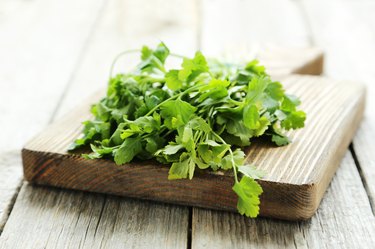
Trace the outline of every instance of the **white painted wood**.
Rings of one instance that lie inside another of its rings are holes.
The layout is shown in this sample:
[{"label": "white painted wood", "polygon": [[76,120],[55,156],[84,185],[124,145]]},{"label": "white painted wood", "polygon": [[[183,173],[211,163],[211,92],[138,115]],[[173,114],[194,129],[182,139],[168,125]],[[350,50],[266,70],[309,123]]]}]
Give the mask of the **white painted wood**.
[{"label": "white painted wood", "polygon": [[248,59],[258,54],[260,49],[268,46],[289,47],[305,47],[310,45],[309,35],[298,7],[294,2],[289,0],[277,1],[270,0],[262,1],[249,0],[245,1],[239,0],[232,1],[218,0],[204,0],[202,3],[202,19],[201,35],[202,39],[201,46],[202,50],[207,54],[211,56],[217,56],[222,55],[231,59],[244,58]]},{"label": "white painted wood", "polygon": [[[311,38],[304,20],[298,1],[279,1],[227,3],[212,0],[204,2],[201,10],[177,2],[172,13],[160,14],[164,24],[158,26],[157,19],[150,18],[142,31],[133,30],[134,38],[110,38],[127,31],[126,25],[138,25],[135,21],[119,22],[127,16],[117,15],[103,15],[97,25],[102,30],[92,34],[97,42],[89,43],[85,53],[79,58],[84,42],[89,35],[89,29],[95,21],[93,17],[99,12],[101,1],[72,1],[55,2],[40,0],[27,1],[0,1],[0,112],[0,126],[7,131],[18,131],[0,134],[0,165],[19,165],[17,150],[28,138],[47,123],[49,118],[42,113],[52,113],[59,95],[71,76],[70,89],[83,80],[87,80],[81,90],[81,94],[91,94],[85,91],[92,84],[96,86],[102,85],[111,58],[122,48],[122,42],[132,46],[152,42],[156,36],[174,43],[174,37],[183,37],[175,46],[182,53],[190,53],[198,43],[199,38],[190,39],[190,32],[179,32],[186,23],[186,30],[196,29],[200,22],[210,23],[209,28],[202,28],[202,41],[211,41],[201,47],[213,56],[223,50],[240,50],[247,54],[256,54],[259,44],[269,43],[304,46],[309,45]],[[161,240],[176,248],[185,247],[186,239],[179,237],[174,242],[170,234],[185,236],[179,229],[186,226],[185,218],[173,207],[155,204],[162,219],[155,219],[147,204],[144,209],[140,203],[111,197],[106,201],[104,196],[34,187],[24,185],[16,205],[13,224],[6,227],[0,238],[0,248],[12,248],[6,245],[21,245],[27,241],[35,247],[66,247],[67,237],[71,247],[128,246],[140,247],[143,238],[151,241],[147,246],[157,248]],[[308,223],[290,223],[265,219],[247,220],[237,215],[195,209],[193,223],[193,248],[211,248],[212,243],[222,245],[262,248],[325,248],[369,248],[373,245],[374,221],[370,211],[367,197],[351,157],[347,156],[335,178],[317,215]],[[359,79],[369,85],[369,106],[373,106],[373,98],[374,38],[373,3],[369,1],[303,1],[311,27],[314,43],[323,47],[328,56],[326,70],[327,74],[339,79]],[[369,193],[374,197],[374,145],[372,141],[375,119],[369,110],[363,126],[354,142],[354,146]],[[78,92],[68,91],[62,109],[58,112],[57,117],[81,101]],[[107,3],[105,12],[116,13],[114,9],[122,7],[115,1]],[[142,5],[142,10],[153,16],[155,9],[148,3]],[[28,124],[28,129],[21,129],[15,125],[22,117]],[[142,16],[128,9],[127,15],[142,22]],[[161,228],[158,224],[169,224],[168,217],[179,226]],[[0,166],[0,175],[13,173],[8,167]],[[228,236],[233,230],[246,235],[242,238]],[[205,9],[212,11],[210,15],[195,19]],[[231,24],[245,25],[252,33],[243,33],[243,28]],[[40,221],[32,219],[22,219],[27,216],[40,217]],[[124,8],[130,4],[137,5],[137,1],[123,3]],[[205,234],[194,235],[199,229],[204,229]],[[37,237],[47,231],[49,238]],[[132,236],[138,240],[122,241]],[[77,67],[79,71],[72,76],[71,72]],[[217,35],[209,35],[211,27]],[[180,21],[176,26],[173,22],[177,17]],[[69,10],[69,22],[64,18]],[[0,196],[4,185],[0,181]],[[29,214],[23,203],[30,206]],[[111,24],[116,21],[122,24],[115,26]],[[193,18],[194,28],[189,26]],[[23,225],[32,229],[23,230]],[[161,237],[156,236],[155,227]],[[159,31],[150,36],[154,29]],[[48,37],[40,42],[40,37]],[[128,209],[136,210],[129,214]],[[112,211],[125,211],[116,214]],[[289,24],[297,26],[290,29]],[[188,15],[181,15],[187,10]],[[115,227],[115,234],[110,228]],[[148,234],[141,236],[145,230]]]},{"label": "white painted wood", "polygon": [[21,160],[20,151],[5,151],[0,154],[0,178],[1,176],[0,185],[0,233],[2,231],[12,207],[15,200],[15,196],[21,184],[22,176]]},{"label": "white painted wood", "polygon": [[[60,97],[79,59],[80,51],[84,48],[86,40],[90,33],[103,2],[99,0],[91,1],[86,0],[78,2],[74,1],[47,1],[43,0],[23,1],[17,0],[13,1],[0,1],[0,125],[1,129],[0,138],[0,232],[6,221],[22,179],[22,169],[20,151],[26,141],[49,122]],[[67,22],[66,16],[70,16]]]},{"label": "white painted wood", "polygon": [[[322,77],[293,75],[285,77],[282,81],[287,92],[299,96],[302,102],[301,108],[308,114],[304,129],[289,133],[292,144],[280,148],[261,143],[255,143],[245,150],[248,156],[247,161],[267,173],[265,177],[259,181],[264,191],[261,198],[260,214],[263,216],[294,220],[310,218],[315,212],[326,190],[360,123],[363,113],[365,98],[364,87],[351,82],[339,82]],[[168,169],[151,162],[136,163],[119,167],[109,160],[87,160],[67,154],[67,148],[81,133],[81,123],[90,116],[89,111],[92,101],[96,101],[106,93],[104,91],[94,95],[90,101],[85,101],[62,120],[48,127],[25,146],[22,153],[25,178],[31,182],[45,185],[149,199],[196,206],[236,211],[237,196],[232,192],[233,176],[201,174],[189,181],[171,181],[167,179]]]},{"label": "white painted wood", "polygon": [[[372,236],[374,232],[374,218],[369,200],[353,159],[348,152],[323,200],[317,213],[310,221],[299,223],[290,223],[266,219],[249,220],[234,214],[197,209],[193,209],[193,219],[192,248],[342,248],[372,248],[375,242]],[[366,36],[362,31],[368,25],[364,24],[358,25],[359,16],[353,17],[347,20],[337,13],[345,11],[346,15],[351,15],[351,10],[342,8],[343,2],[332,4],[337,1],[306,1],[306,8],[297,1],[266,1],[268,10],[274,14],[273,18],[281,17],[285,20],[279,20],[281,28],[274,27],[270,29],[272,22],[262,18],[264,11],[259,11],[253,16],[260,16],[258,27],[252,27],[258,21],[241,24],[241,13],[253,13],[251,9],[259,9],[263,5],[252,1],[238,1],[227,3],[223,2],[213,7],[210,5],[206,8],[209,13],[214,12],[216,16],[226,14],[229,18],[217,18],[208,22],[210,28],[202,29],[206,31],[205,35],[208,48],[212,44],[220,43],[210,50],[213,54],[218,53],[220,44],[233,44],[234,50],[241,49],[240,42],[247,41],[251,44],[251,36],[246,34],[244,30],[251,30],[264,29],[264,37],[263,41],[279,41],[289,43],[288,31],[282,29],[300,30],[292,25],[297,21],[293,18],[298,16],[297,25],[302,25],[301,29],[305,35],[307,44],[322,46],[327,56],[328,64],[325,68],[329,75],[336,78],[358,80],[359,71],[351,70],[363,67],[360,72],[373,73],[372,64],[360,63],[363,55],[367,58],[375,58],[372,52],[374,48],[369,49],[367,45],[374,44],[372,40],[373,32],[367,32]],[[249,48],[245,48],[243,53],[257,54],[258,49],[256,45]],[[373,160],[363,161],[361,167],[372,169]],[[233,33],[228,37],[217,38],[222,34],[221,29]],[[364,146],[358,146],[362,153],[374,154]],[[284,9],[291,5],[290,9],[294,9],[292,14],[286,15]],[[369,142],[371,133],[366,132],[366,137]],[[358,44],[365,44],[365,48],[357,48]],[[373,178],[367,177],[368,181],[374,184]],[[363,41],[358,41],[358,37],[362,37]],[[252,19],[250,14],[245,18]],[[293,27],[284,24],[289,22]],[[214,22],[217,29],[212,28]],[[314,32],[310,33],[311,26]],[[278,8],[275,12],[274,5]],[[344,57],[350,53],[350,57]],[[346,45],[343,50],[342,44]],[[371,159],[369,154],[366,158]],[[360,130],[358,135],[364,131]]]},{"label": "white painted wood", "polygon": [[[44,247],[49,248],[182,248],[187,246],[189,208],[152,203],[85,193],[34,187],[26,184],[22,187],[15,206],[0,238],[4,248]],[[170,48],[179,53],[188,53],[195,50],[196,37],[195,2],[185,1],[173,1],[163,8],[157,8],[163,1],[150,2],[146,1],[126,1],[114,0],[108,2],[99,17],[85,48],[81,53],[81,58],[69,82],[69,86],[53,119],[77,105],[85,96],[107,85],[109,67],[114,56],[125,49],[138,48],[145,44],[155,45],[161,40],[171,44]],[[23,222],[25,230],[19,231],[19,219],[27,219]],[[184,9],[183,15],[175,11],[178,7]],[[154,33],[150,36],[150,28]],[[125,60],[124,65],[130,62]],[[22,235],[27,232],[27,236]]]},{"label": "white painted wood", "polygon": [[62,190],[44,187],[36,187],[25,183],[22,188],[17,199],[14,209],[0,238],[0,248],[182,248],[186,247],[188,219],[188,209],[169,205],[136,201],[117,197],[110,197],[82,192]]},{"label": "white painted wood", "polygon": [[374,83],[375,73],[375,18],[374,14],[375,8],[375,2],[371,1],[341,1],[343,0],[325,1],[320,0],[318,1],[302,1],[302,6],[307,14],[308,20],[312,29],[315,44],[321,46],[326,53],[326,63],[325,71],[327,75],[340,79],[354,79],[362,82],[367,85],[367,107],[365,117],[361,127],[353,141],[353,146],[359,165],[365,186],[368,192],[369,197],[372,202],[373,211],[375,212],[375,152],[375,115],[374,111],[375,105],[375,87]]},{"label": "white painted wood", "polygon": [[[66,94],[56,116],[60,116],[81,103],[86,98],[91,95],[99,89],[105,88],[107,85],[111,63],[116,55],[123,51],[131,49],[139,49],[144,45],[155,46],[161,41],[165,42],[173,53],[188,55],[193,55],[197,47],[197,32],[198,34],[197,21],[198,9],[195,2],[182,0],[172,1],[157,0],[151,3],[148,1],[116,0],[108,1],[93,33],[93,37],[87,45],[86,51],[78,68],[71,80],[69,90]],[[128,67],[135,66],[134,60],[138,62],[139,53],[122,56],[114,71],[126,71]],[[178,9],[183,9],[182,14]],[[181,63],[178,59],[177,63]]]},{"label": "white painted wood", "polygon": [[[101,8],[103,1],[99,0],[92,1],[88,0],[78,2],[74,1],[57,2],[37,0],[33,2],[26,2],[20,12],[15,11],[9,17],[1,21],[0,30],[0,63],[1,67],[0,80],[1,117],[0,122],[3,130],[10,131],[1,134],[0,145],[0,150],[7,150],[18,149],[48,122],[51,114],[54,110],[66,84],[80,59],[80,54],[86,43],[88,37],[95,22],[98,12]],[[28,124],[28,129],[15,126],[22,121]]]},{"label": "white painted wood", "polygon": [[304,222],[287,222],[269,219],[247,219],[239,215],[201,209],[193,209],[192,249],[209,248],[326,248],[372,248],[375,243],[375,219],[372,214],[366,193],[362,185],[361,180],[352,157],[348,152],[329,188],[316,215],[311,220]]}]

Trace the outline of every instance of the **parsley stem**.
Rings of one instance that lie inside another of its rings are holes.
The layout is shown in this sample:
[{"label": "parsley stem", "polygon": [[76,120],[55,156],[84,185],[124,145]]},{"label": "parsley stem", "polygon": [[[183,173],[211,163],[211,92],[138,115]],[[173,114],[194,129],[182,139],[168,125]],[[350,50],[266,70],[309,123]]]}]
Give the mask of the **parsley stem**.
[{"label": "parsley stem", "polygon": [[[229,152],[231,156],[231,161],[234,174],[236,184],[237,183],[239,182],[238,179],[236,165],[234,161],[234,157],[233,152],[231,148],[229,148]],[[223,144],[227,144],[222,138],[222,137],[218,135],[218,134],[213,131],[212,132],[216,138],[218,138]]]},{"label": "parsley stem", "polygon": [[179,97],[181,93],[180,94],[174,95],[163,101],[150,110],[149,112],[144,115],[144,116],[148,116],[152,114],[161,106],[165,103],[171,100],[175,99]]},{"label": "parsley stem", "polygon": [[234,156],[232,151],[230,147],[229,150],[229,151],[231,155],[231,160],[233,167],[233,169],[235,180],[236,183],[240,182],[238,180],[236,165],[234,161]]},{"label": "parsley stem", "polygon": [[160,103],[153,108],[146,114],[143,116],[148,116],[152,114],[154,112],[161,106],[165,103],[169,101],[174,99],[179,98],[185,94],[195,90],[199,88],[197,87],[200,87],[200,85],[196,85],[189,88],[182,92],[172,96],[165,100]]}]

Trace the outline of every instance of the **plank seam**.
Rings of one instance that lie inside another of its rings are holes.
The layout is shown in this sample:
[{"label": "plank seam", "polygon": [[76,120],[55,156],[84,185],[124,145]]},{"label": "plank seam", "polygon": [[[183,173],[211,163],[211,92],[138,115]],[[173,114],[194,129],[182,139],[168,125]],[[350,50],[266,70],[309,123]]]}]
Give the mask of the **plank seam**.
[{"label": "plank seam", "polygon": [[[307,221],[297,222],[298,230],[301,232],[305,242],[306,242],[306,248],[312,248],[309,243],[308,237],[305,233],[305,229],[302,227],[307,226],[309,226],[311,224],[311,220]],[[294,237],[294,243],[297,245],[296,241]],[[298,248],[297,246],[295,247]],[[317,216],[316,214],[315,216]]]},{"label": "plank seam", "polygon": [[370,193],[369,187],[366,178],[363,173],[362,169],[352,143],[351,143],[349,147],[351,154],[355,163],[355,165],[357,169],[367,196],[368,198],[369,203],[373,216],[375,216],[375,206],[374,201]]},{"label": "plank seam", "polygon": [[0,237],[2,233],[11,213],[13,209],[19,193],[21,188],[23,184],[23,178],[19,183],[14,194],[13,195],[10,201],[8,208],[5,210],[4,211],[3,222],[1,222],[2,226],[0,226]]},{"label": "plank seam", "polygon": [[192,230],[193,214],[193,207],[190,206],[188,210],[189,210],[188,222],[187,239],[187,249],[191,249],[192,247]]},{"label": "plank seam", "polygon": [[100,226],[101,218],[102,218],[105,207],[107,200],[107,195],[104,195],[104,198],[100,213],[97,224],[96,225],[94,234],[94,238],[95,238],[98,230],[99,224]]}]

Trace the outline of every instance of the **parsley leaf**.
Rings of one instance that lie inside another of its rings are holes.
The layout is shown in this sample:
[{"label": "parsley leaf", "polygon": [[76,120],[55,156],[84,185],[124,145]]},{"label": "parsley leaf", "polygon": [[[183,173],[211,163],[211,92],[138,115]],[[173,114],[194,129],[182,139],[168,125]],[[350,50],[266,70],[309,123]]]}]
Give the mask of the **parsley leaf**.
[{"label": "parsley leaf", "polygon": [[256,217],[259,213],[259,203],[260,205],[259,195],[263,192],[261,186],[253,179],[249,177],[245,176],[243,176],[240,182],[236,182],[234,186],[233,185],[233,190],[238,196],[239,197],[237,205],[238,210],[240,214],[244,215],[244,214],[249,217]]},{"label": "parsley leaf", "polygon": [[179,99],[175,100],[171,100],[166,102],[160,107],[161,111],[160,113],[161,117],[165,119],[165,124],[168,128],[172,129],[177,127],[177,126],[186,124],[197,109],[197,108],[193,106],[187,102],[186,102]]},{"label": "parsley leaf", "polygon": [[179,72],[178,70],[171,70],[165,75],[166,79],[166,84],[169,89],[173,90],[177,90],[181,88],[183,84],[183,83],[179,78],[178,76]]},{"label": "parsley leaf", "polygon": [[121,146],[116,150],[114,158],[116,164],[124,164],[129,162],[142,150],[141,139],[140,137],[137,137],[133,138],[129,138],[125,139]]},{"label": "parsley leaf", "polygon": [[204,72],[208,72],[209,69],[205,58],[202,53],[198,51],[193,59],[184,58],[182,65],[182,69],[180,70],[178,74],[178,78],[183,81],[185,81],[189,79],[189,77],[193,77],[199,74]]},{"label": "parsley leaf", "polygon": [[204,55],[198,51],[193,58],[183,57],[180,69],[169,69],[164,65],[171,54],[165,43],[161,43],[154,49],[145,46],[139,51],[141,60],[134,70],[111,77],[105,97],[91,107],[91,112],[95,118],[84,122],[81,136],[76,139],[69,149],[74,150],[86,146],[92,153],[81,155],[87,159],[112,158],[116,164],[120,165],[131,162],[136,158],[143,160],[154,159],[170,166],[168,176],[170,180],[193,178],[196,170],[232,170],[234,178],[233,190],[238,196],[238,212],[249,217],[256,217],[259,212],[260,196],[263,188],[254,180],[263,177],[266,173],[247,163],[243,147],[251,144],[253,138],[261,136],[268,137],[279,147],[291,142],[285,134],[287,130],[302,128],[307,115],[298,108],[300,101],[297,97],[286,93],[281,83],[272,80],[258,61],[254,60],[242,65],[206,59]]}]

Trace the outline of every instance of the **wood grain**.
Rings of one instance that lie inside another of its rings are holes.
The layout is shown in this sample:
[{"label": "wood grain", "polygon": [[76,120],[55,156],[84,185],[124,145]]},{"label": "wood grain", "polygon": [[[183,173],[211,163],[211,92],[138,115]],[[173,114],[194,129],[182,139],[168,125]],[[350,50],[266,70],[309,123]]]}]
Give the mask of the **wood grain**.
[{"label": "wood grain", "polygon": [[260,49],[270,45],[276,45],[280,47],[307,47],[311,46],[310,36],[300,12],[298,10],[298,6],[291,1],[277,1],[267,0],[259,2],[251,1],[233,1],[229,2],[224,0],[202,0],[202,20],[201,47],[204,52],[215,57],[223,53],[228,56],[242,57],[257,54]]},{"label": "wood grain", "polygon": [[[237,44],[252,39],[246,46],[251,47],[257,47],[258,38],[287,44],[297,42],[302,37],[297,34],[304,34],[308,45],[321,47],[325,53],[325,62],[324,73],[333,78],[357,80],[367,74],[368,96],[373,96],[372,89],[374,60],[373,31],[369,29],[373,24],[374,1],[307,1],[271,0],[262,1],[266,7],[256,1],[233,1],[212,7],[211,2],[219,2],[207,0],[206,12],[225,13],[225,18],[212,19],[211,26],[205,29],[208,42],[201,47],[209,47],[214,44],[214,55],[220,52],[220,42],[236,37],[232,42]],[[316,215],[311,220],[301,223],[292,223],[268,219],[248,220],[236,215],[224,212],[217,212],[197,208],[193,208],[193,233],[192,248],[373,248],[374,242],[372,237],[373,231],[374,216],[369,209],[369,199],[352,158],[348,152],[323,199]],[[361,133],[368,142],[354,146],[355,153],[367,155],[366,157],[357,157],[361,162],[359,168],[367,172],[361,172],[364,181],[368,183],[368,190],[375,185],[372,176],[375,171],[373,167],[373,156],[371,142],[374,129],[368,124],[368,114],[364,119],[354,141]],[[231,28],[225,28],[226,23],[239,19],[241,14],[249,19],[254,18],[253,22],[248,21],[241,25],[240,21],[233,21],[234,25],[239,25],[237,32],[233,32]],[[232,32],[229,36],[222,37],[220,29]],[[231,11],[233,6],[242,5],[240,11]],[[372,109],[367,101],[367,112]],[[347,37],[347,31],[351,30],[351,35]],[[209,39],[212,37],[220,37],[221,39]],[[220,28],[212,29],[215,25]],[[271,13],[267,17],[264,13]],[[275,25],[274,19],[278,20]]]},{"label": "wood grain", "polygon": [[186,231],[188,220],[188,209],[164,204],[149,203],[145,201],[141,202],[124,198],[112,197],[96,194],[34,186],[24,183],[11,216],[0,239],[0,248],[186,248]]},{"label": "wood grain", "polygon": [[[1,134],[0,150],[12,150],[22,148],[25,142],[38,132],[49,122],[59,100],[80,58],[80,53],[85,46],[88,37],[103,3],[103,0],[84,0],[78,4],[74,1],[53,3],[45,0],[37,0],[29,3],[25,3],[2,21],[0,28],[0,58],[1,72],[0,97],[2,105],[8,108],[2,108],[1,127],[8,132]],[[14,126],[21,121],[29,122],[29,129],[22,129]],[[68,23],[64,18],[65,14],[71,16]],[[86,13],[81,11],[87,9]]]},{"label": "wood grain", "polygon": [[258,50],[256,57],[260,62],[262,64],[266,67],[269,74],[277,76],[278,75],[300,74],[317,75],[322,74],[323,70],[323,64],[324,58],[322,49],[312,47],[304,48],[292,48],[272,46],[270,45]]},{"label": "wood grain", "polygon": [[256,219],[247,219],[237,214],[195,208],[193,214],[194,223],[192,229],[192,249],[211,248],[265,248],[269,249],[284,248],[322,248],[326,249],[335,248],[373,248],[375,241],[373,234],[375,233],[375,219],[372,215],[371,210],[366,193],[362,185],[361,180],[350,152],[347,152],[318,210],[311,220],[300,222],[289,222],[264,218]]},{"label": "wood grain", "polygon": [[[90,40],[87,45],[85,53],[75,74],[71,79],[70,86],[63,99],[57,111],[56,118],[60,117],[82,103],[82,101],[100,89],[106,87],[109,75],[109,70],[114,57],[121,52],[130,49],[140,49],[143,45],[156,46],[161,40],[166,43],[171,50],[175,53],[187,55],[192,55],[197,48],[198,25],[197,22],[199,12],[195,2],[191,1],[179,0],[171,1],[163,8],[157,7],[165,5],[165,0],[146,1],[120,0],[112,0],[107,2],[96,25],[95,29]],[[114,72],[125,71],[134,66],[139,59],[139,54],[135,53],[122,57],[118,62]],[[175,10],[180,8],[184,9],[184,15]]]},{"label": "wood grain", "polygon": [[[308,76],[290,76],[283,81],[289,91],[301,97],[303,108],[309,116],[305,129],[289,134],[294,142],[290,145],[278,148],[262,143],[254,144],[249,152],[248,160],[267,172],[267,176],[260,182],[264,190],[261,200],[261,215],[285,219],[307,219],[313,215],[338,165],[348,146],[361,119],[364,106],[364,87],[348,82],[337,82],[323,78]],[[27,180],[34,183],[141,198],[180,204],[235,211],[237,198],[231,190],[233,179],[228,174],[197,173],[193,180],[167,181],[167,168],[150,161],[118,166],[108,160],[86,160],[74,154],[66,154],[66,148],[80,133],[81,127],[79,122],[87,118],[87,103],[64,120],[53,125],[27,144],[23,150],[24,175]]]},{"label": "wood grain", "polygon": [[[189,16],[204,15],[208,11],[216,12],[221,17],[209,19],[217,34],[230,34],[226,36],[210,34],[210,28],[199,27],[206,22],[204,17],[196,24],[203,34],[182,35],[178,30],[195,29],[188,25],[184,28],[175,24],[178,17],[166,15],[159,19],[167,21],[160,25],[157,19],[148,19],[142,15],[144,8],[157,10],[157,5],[172,6],[167,11],[185,14],[186,6],[179,1],[166,2],[160,1],[131,1],[136,6],[129,8],[127,1],[108,1],[104,14],[97,22],[93,33],[95,38],[87,40],[84,52],[80,48],[86,34],[84,27],[89,27],[92,20],[86,16],[95,16],[98,0],[85,7],[79,5],[89,1],[65,1],[58,4],[54,1],[35,0],[29,1],[0,1],[0,66],[0,106],[1,110],[0,125],[3,131],[0,136],[0,188],[20,176],[19,153],[16,152],[25,141],[45,124],[56,101],[62,93],[67,81],[71,82],[62,104],[56,112],[58,117],[82,101],[82,94],[88,96],[92,85],[100,87],[107,76],[108,61],[131,42],[138,47],[137,40],[141,34],[146,42],[151,42],[151,36],[165,40],[164,36],[177,37],[173,42],[182,53],[189,53],[197,45],[216,56],[226,47],[235,52],[256,49],[268,42],[284,45],[320,45],[328,54],[326,72],[330,77],[367,82],[371,102],[374,60],[373,19],[374,2],[369,1],[303,1],[307,8],[299,9],[300,1],[242,1],[238,3],[213,0],[206,1],[203,10],[188,10]],[[18,198],[21,201],[33,194],[33,206],[27,201],[15,207],[10,215],[18,218],[9,221],[0,239],[0,248],[16,248],[19,244],[26,248],[71,248],[122,247],[122,235],[128,242],[128,247],[142,248],[142,237],[157,242],[147,247],[164,248],[165,244],[160,243],[166,230],[159,227],[153,230],[152,225],[157,226],[160,217],[151,217],[143,207],[159,204],[101,195],[30,186],[25,184]],[[344,160],[316,215],[308,222],[294,223],[268,219],[248,220],[235,214],[195,208],[192,221],[193,227],[203,226],[205,235],[193,233],[192,240],[194,248],[230,247],[237,248],[373,248],[373,219],[361,180],[351,158]],[[368,111],[354,142],[357,163],[370,196],[374,196],[374,169],[373,144],[374,120]],[[127,218],[126,222],[120,219],[118,223],[131,224],[143,230],[116,229],[111,237],[113,225],[118,216],[114,208],[127,202],[138,203],[120,210]],[[186,226],[180,217],[188,215],[183,209],[179,216],[163,224],[167,228],[175,223],[182,222],[178,229]],[[144,210],[136,215],[150,217],[149,227],[145,228],[143,219],[133,219],[132,209]],[[174,248],[186,248],[186,237],[182,236],[171,242]],[[14,181],[14,190],[1,192],[7,203],[13,199],[18,183]],[[305,20],[298,17],[307,12],[313,33],[308,33],[310,27],[302,25]],[[21,111],[23,120],[27,120],[29,130],[17,125]],[[105,216],[101,216],[102,205],[108,201],[112,204]],[[96,236],[93,228],[100,219],[100,236]],[[75,12],[83,9],[87,10],[79,13],[83,20],[77,21]],[[60,200],[53,208],[49,199]],[[140,31],[132,30],[131,25],[140,27]],[[176,23],[189,23],[189,18],[182,17],[185,21]],[[48,44],[37,42],[41,39],[48,40]],[[74,214],[65,212],[70,206]],[[238,235],[229,237],[234,229]],[[236,25],[222,26],[219,22]],[[238,21],[240,13],[246,18]],[[59,27],[44,32],[48,27]],[[76,54],[81,53],[81,59],[77,60]],[[230,12],[232,6],[237,6],[235,11]],[[151,18],[154,12],[146,11]],[[189,49],[192,40],[197,42]],[[9,96],[17,96],[16,102]],[[88,205],[85,198],[93,202]],[[32,112],[35,108],[41,112]],[[32,212],[26,212],[31,207]],[[367,107],[372,106],[368,101]]]},{"label": "wood grain", "polygon": [[0,185],[0,233],[1,233],[6,222],[15,200],[16,194],[21,184],[22,178],[22,167],[20,151],[5,151],[0,154],[0,178],[1,176]]},{"label": "wood grain", "polygon": [[[67,1],[55,3],[46,0],[24,1],[14,0],[16,1],[0,1],[0,109],[1,113],[0,120],[0,126],[2,130],[0,134],[0,234],[11,210],[22,180],[22,168],[20,151],[24,143],[48,124],[53,114],[71,73],[74,69],[79,58],[79,51],[83,48],[103,1]],[[69,15],[70,21],[66,22],[63,17]],[[86,8],[86,12],[81,11]]]},{"label": "wood grain", "polygon": [[[360,170],[363,182],[372,203],[373,213],[375,214],[375,175],[375,116],[374,112],[375,104],[375,90],[373,69],[375,66],[375,48],[373,45],[375,42],[375,29],[374,25],[375,19],[373,14],[375,10],[375,2],[369,1],[348,1],[337,0],[330,1],[328,6],[326,1],[302,1],[301,4],[305,10],[308,20],[310,24],[316,45],[321,46],[327,53],[327,63],[325,66],[325,71],[327,75],[340,79],[345,78],[363,82],[367,86],[368,92],[367,105],[368,107],[361,127],[353,140],[354,153]],[[346,36],[347,30],[353,30],[352,35],[346,39],[341,39]]]},{"label": "wood grain", "polygon": [[230,61],[248,60],[255,57],[261,61],[272,75],[289,74],[293,73],[318,75],[322,73],[323,61],[322,51],[315,48],[311,49],[311,36],[306,28],[304,19],[299,10],[298,5],[291,1],[276,1],[268,0],[260,2],[246,1],[202,0],[201,3],[201,41],[200,46],[204,53],[210,56],[217,57],[222,57]]},{"label": "wood grain", "polygon": [[[94,248],[148,248],[152,246],[158,248],[183,248],[187,246],[189,209],[185,207],[179,207],[123,198],[109,197],[105,195],[91,195],[87,193],[77,193],[67,190],[53,190],[24,185],[16,202],[23,203],[15,206],[1,236],[0,244],[7,248]],[[108,78],[108,72],[111,61],[117,53],[130,48],[137,48],[146,43],[156,43],[161,39],[171,44],[172,49],[179,53],[189,53],[197,48],[190,49],[188,45],[177,41],[182,37],[188,44],[196,42],[195,15],[195,2],[182,0],[171,2],[166,6],[155,13],[156,6],[163,5],[163,1],[132,1],[112,0],[107,2],[96,20],[95,27],[87,41],[87,45],[81,53],[80,61],[69,79],[68,86],[52,119],[60,116],[76,105],[98,88],[105,86]],[[128,59],[119,62],[119,68],[127,66]],[[184,8],[184,15],[177,15],[177,8]],[[19,230],[20,219],[25,226],[23,231]],[[27,201],[29,194],[33,196],[33,202]],[[154,33],[150,34],[150,22]],[[35,219],[41,221],[36,224]],[[25,232],[29,236],[22,236]]]}]

